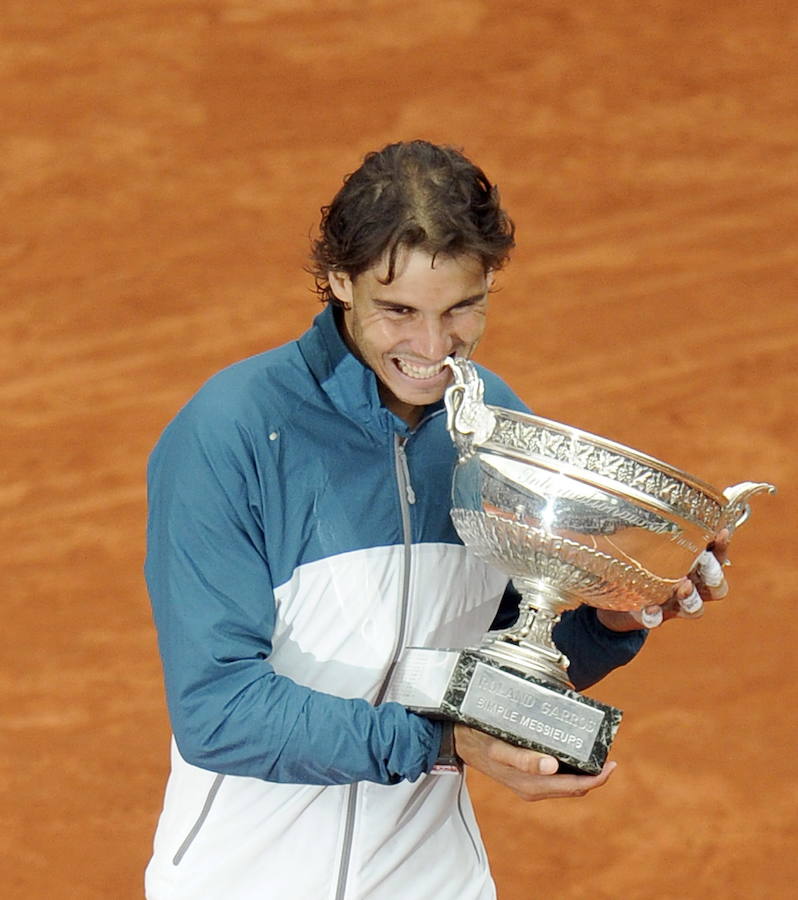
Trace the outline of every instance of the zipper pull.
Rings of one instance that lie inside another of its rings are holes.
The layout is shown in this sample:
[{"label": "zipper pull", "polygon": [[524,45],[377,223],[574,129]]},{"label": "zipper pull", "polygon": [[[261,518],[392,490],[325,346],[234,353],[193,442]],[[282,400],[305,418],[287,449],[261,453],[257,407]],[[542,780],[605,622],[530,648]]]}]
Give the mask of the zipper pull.
[{"label": "zipper pull", "polygon": [[416,496],[411,483],[410,476],[409,467],[405,450],[406,438],[400,438],[397,444],[397,450],[404,483],[405,491],[408,503],[412,505],[416,503]]}]

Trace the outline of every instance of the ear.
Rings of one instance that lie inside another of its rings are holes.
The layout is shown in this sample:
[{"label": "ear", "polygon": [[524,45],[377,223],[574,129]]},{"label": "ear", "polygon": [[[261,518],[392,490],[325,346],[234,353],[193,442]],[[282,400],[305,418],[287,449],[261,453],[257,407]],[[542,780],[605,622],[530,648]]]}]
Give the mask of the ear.
[{"label": "ear", "polygon": [[352,280],[347,273],[339,270],[329,270],[327,274],[328,283],[333,294],[340,303],[347,309],[351,308],[353,301],[353,287]]},{"label": "ear", "polygon": [[489,291],[491,290],[494,284],[495,280],[495,274],[492,269],[488,269],[486,273],[486,284]]}]

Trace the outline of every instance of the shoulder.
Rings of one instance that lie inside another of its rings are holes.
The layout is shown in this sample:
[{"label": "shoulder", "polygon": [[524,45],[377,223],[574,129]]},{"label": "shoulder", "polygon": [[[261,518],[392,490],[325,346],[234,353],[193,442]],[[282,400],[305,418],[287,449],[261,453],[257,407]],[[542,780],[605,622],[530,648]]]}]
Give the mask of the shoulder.
[{"label": "shoulder", "polygon": [[258,436],[279,429],[283,421],[290,416],[296,395],[307,389],[307,376],[296,343],[292,342],[281,347],[261,353],[232,364],[209,378],[177,413],[166,427],[156,447],[162,451],[167,446],[184,452],[195,447],[199,452],[223,449],[240,451],[259,443]]},{"label": "shoulder", "polygon": [[246,417],[268,408],[278,407],[292,385],[295,390],[301,387],[302,361],[295,341],[237,362],[217,373],[206,382],[188,404],[210,414],[225,417]]},{"label": "shoulder", "polygon": [[251,422],[261,423],[263,419],[276,415],[289,404],[287,395],[301,390],[303,384],[302,371],[304,367],[295,341],[278,348],[261,353],[234,363],[211,376],[178,413],[174,420],[185,419],[198,425],[221,426],[235,423],[245,426]]}]

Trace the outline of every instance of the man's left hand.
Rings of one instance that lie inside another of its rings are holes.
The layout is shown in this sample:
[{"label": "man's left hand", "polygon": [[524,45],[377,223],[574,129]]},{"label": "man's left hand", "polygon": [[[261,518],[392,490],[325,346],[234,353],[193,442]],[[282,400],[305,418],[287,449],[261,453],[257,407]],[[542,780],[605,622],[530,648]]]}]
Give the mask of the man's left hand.
[{"label": "man's left hand", "polygon": [[652,606],[638,612],[628,612],[598,609],[597,614],[599,621],[610,630],[621,632],[657,627],[663,622],[677,617],[686,618],[699,618],[703,613],[705,603],[722,599],[729,590],[723,572],[723,567],[728,564],[728,550],[730,535],[727,529],[723,529],[708,546],[706,554],[702,554],[697,565],[677,586],[670,598],[660,606]]}]

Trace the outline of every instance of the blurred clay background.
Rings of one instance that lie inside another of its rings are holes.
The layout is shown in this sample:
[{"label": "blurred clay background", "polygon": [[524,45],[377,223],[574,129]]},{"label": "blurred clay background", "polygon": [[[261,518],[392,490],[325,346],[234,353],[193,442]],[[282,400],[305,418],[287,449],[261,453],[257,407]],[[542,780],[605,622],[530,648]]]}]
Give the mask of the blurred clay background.
[{"label": "blurred clay background", "polygon": [[607,787],[583,800],[526,804],[472,773],[470,781],[502,900],[606,898],[778,898],[790,896],[798,871],[796,860],[796,557],[798,342],[798,5],[787,0],[637,0],[436,0],[179,0],[3,0],[0,12],[0,563],[4,628],[0,689],[0,894],[9,900],[131,900],[138,899],[167,771],[169,734],[154,633],[142,576],[146,456],[164,426],[195,389],[221,366],[299,335],[319,308],[303,266],[320,208],[369,149],[417,136],[460,146],[496,180],[517,226],[518,248],[493,300],[490,326],[477,358],[503,375],[538,412],[632,445],[722,487],[743,480],[773,481],[780,493],[755,499],[754,515],[732,544],[731,594],[697,622],[674,621],[652,636],[640,658],[590,691],[627,713],[612,754],[620,766]]}]

